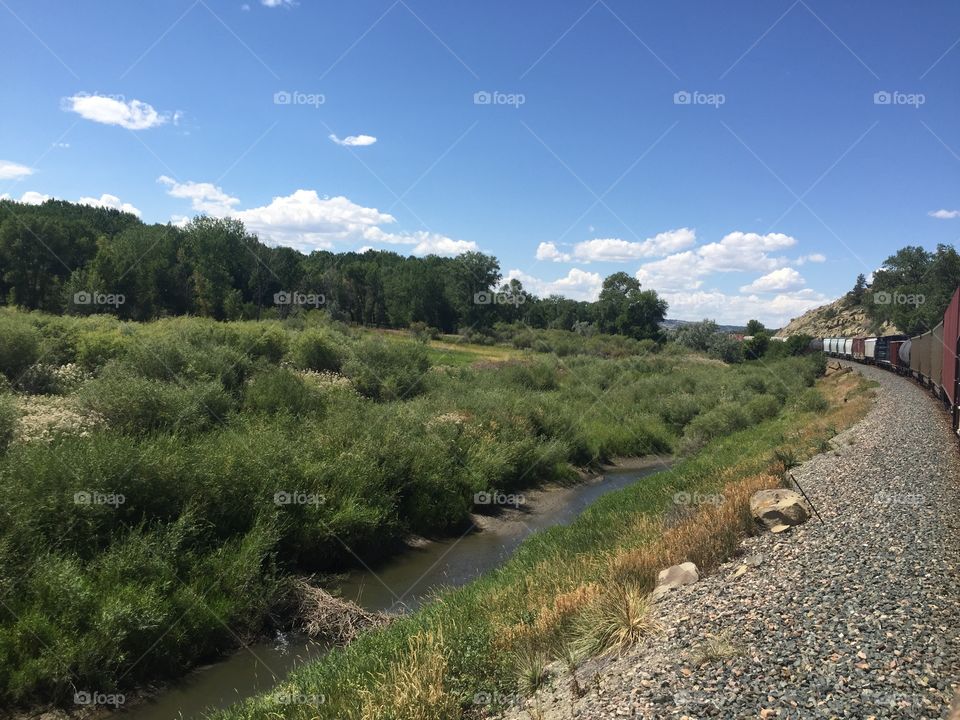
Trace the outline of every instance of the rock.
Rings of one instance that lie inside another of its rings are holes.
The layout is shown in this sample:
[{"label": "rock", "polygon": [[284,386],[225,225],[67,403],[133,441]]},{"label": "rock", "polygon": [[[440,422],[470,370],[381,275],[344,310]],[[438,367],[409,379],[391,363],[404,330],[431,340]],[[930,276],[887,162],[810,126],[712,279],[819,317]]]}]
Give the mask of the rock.
[{"label": "rock", "polygon": [[772,489],[755,492],[750,500],[751,513],[758,523],[769,529],[777,528],[777,533],[784,530],[777,526],[790,526],[802,524],[810,518],[811,514],[810,507],[800,494],[794,491],[786,489]]},{"label": "rock", "polygon": [[695,564],[691,562],[686,562],[672,566],[661,571],[658,575],[658,580],[657,585],[652,595],[654,600],[658,599],[672,590],[678,587],[695,583],[699,580],[699,573]]}]

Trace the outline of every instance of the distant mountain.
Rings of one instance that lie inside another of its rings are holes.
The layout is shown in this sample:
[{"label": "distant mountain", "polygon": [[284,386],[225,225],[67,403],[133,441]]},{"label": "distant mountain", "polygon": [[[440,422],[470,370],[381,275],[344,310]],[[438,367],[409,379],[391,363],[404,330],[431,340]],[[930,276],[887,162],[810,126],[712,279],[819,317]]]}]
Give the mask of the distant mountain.
[{"label": "distant mountain", "polygon": [[863,307],[859,305],[850,305],[845,296],[833,302],[813,309],[794,319],[776,333],[777,336],[786,337],[803,334],[815,337],[846,337],[880,335],[899,334],[898,328],[888,322],[879,326],[868,318]]}]

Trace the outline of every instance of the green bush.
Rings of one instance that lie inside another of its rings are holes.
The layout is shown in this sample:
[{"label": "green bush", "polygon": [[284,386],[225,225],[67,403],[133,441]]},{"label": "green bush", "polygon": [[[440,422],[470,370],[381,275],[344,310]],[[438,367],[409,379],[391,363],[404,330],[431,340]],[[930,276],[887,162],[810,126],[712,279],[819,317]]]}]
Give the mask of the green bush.
[{"label": "green bush", "polygon": [[19,415],[15,404],[10,396],[5,393],[0,393],[0,452],[4,451],[8,447],[14,436]]},{"label": "green bush", "polygon": [[378,338],[366,338],[356,345],[353,356],[344,365],[344,371],[361,394],[377,400],[397,400],[410,398],[424,391],[425,385],[425,376],[429,369],[430,364],[425,347],[418,344],[387,342]]},{"label": "green bush", "polygon": [[19,380],[22,374],[38,360],[40,349],[40,333],[25,320],[5,315],[0,315],[0,371],[11,381],[15,383]]},{"label": "green bush", "polygon": [[820,392],[814,388],[806,388],[796,399],[795,404],[799,409],[811,412],[821,412],[827,409],[829,404]]},{"label": "green bush", "polygon": [[547,362],[532,362],[506,365],[501,369],[506,380],[512,384],[525,389],[539,391],[555,390],[559,385],[559,378],[556,366]]},{"label": "green bush", "polygon": [[316,413],[322,410],[323,405],[322,398],[318,391],[295,373],[285,368],[269,368],[255,375],[246,385],[244,403],[245,407],[253,412],[272,414],[284,412],[296,415]]},{"label": "green bush", "polygon": [[333,344],[326,334],[318,330],[310,329],[302,332],[295,336],[290,347],[290,359],[295,366],[303,370],[324,371],[338,371],[341,366],[340,356]]}]

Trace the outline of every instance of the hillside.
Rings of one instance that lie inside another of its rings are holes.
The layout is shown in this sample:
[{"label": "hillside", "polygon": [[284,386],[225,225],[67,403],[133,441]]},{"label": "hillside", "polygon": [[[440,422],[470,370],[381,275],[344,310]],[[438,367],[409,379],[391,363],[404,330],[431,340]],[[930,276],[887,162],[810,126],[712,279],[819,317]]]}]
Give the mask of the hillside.
[{"label": "hillside", "polygon": [[862,335],[886,335],[899,333],[898,329],[890,323],[885,323],[878,328],[867,316],[862,306],[848,306],[844,296],[831,303],[815,308],[792,320],[783,328],[777,332],[778,336],[785,337],[793,335],[805,334],[815,337],[828,337],[833,336],[846,337]]}]

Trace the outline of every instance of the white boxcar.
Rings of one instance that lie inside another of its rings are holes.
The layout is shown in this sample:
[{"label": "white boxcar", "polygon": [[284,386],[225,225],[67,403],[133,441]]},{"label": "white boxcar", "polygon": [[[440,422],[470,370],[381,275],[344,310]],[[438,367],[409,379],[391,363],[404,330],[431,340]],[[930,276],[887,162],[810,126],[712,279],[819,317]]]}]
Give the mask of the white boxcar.
[{"label": "white boxcar", "polygon": [[852,357],[853,353],[853,338],[847,338],[842,340],[843,345],[842,354],[845,357]]},{"label": "white boxcar", "polygon": [[869,362],[875,362],[877,338],[867,338],[865,341],[865,359]]}]

